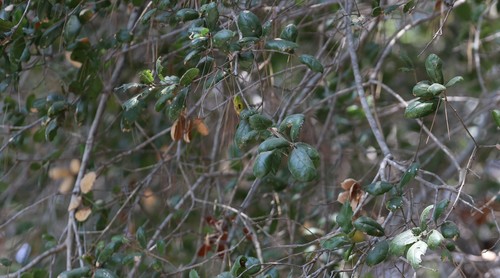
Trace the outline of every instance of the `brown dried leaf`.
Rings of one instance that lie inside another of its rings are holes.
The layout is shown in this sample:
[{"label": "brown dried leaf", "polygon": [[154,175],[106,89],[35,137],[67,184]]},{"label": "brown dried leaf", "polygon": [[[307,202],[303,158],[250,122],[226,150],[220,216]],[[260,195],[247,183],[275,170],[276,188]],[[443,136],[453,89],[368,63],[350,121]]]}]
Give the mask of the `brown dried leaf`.
[{"label": "brown dried leaf", "polygon": [[353,185],[358,183],[357,181],[351,178],[349,178],[345,180],[341,183],[341,187],[345,190],[349,190]]},{"label": "brown dried leaf", "polygon": [[74,181],[74,177],[70,176],[65,178],[64,178],[62,182],[59,186],[59,190],[58,188],[59,193],[63,194],[64,195],[69,194],[72,190]]},{"label": "brown dried leaf", "polygon": [[186,143],[190,143],[192,138],[192,131],[191,133],[192,127],[192,121],[190,120],[188,120],[184,130],[183,138]]},{"label": "brown dried leaf", "polygon": [[75,219],[80,222],[83,222],[87,220],[90,215],[92,211],[93,210],[89,207],[82,207],[77,210],[75,214]]},{"label": "brown dried leaf", "polygon": [[201,118],[195,118],[193,121],[193,125],[197,131],[199,133],[203,136],[207,136],[209,134],[209,130],[205,123],[204,122]]},{"label": "brown dried leaf", "polygon": [[72,159],[70,163],[70,168],[69,166],[70,171],[73,175],[77,175],[80,169],[80,160],[76,159]]},{"label": "brown dried leaf", "polygon": [[82,198],[81,196],[77,196],[73,195],[71,198],[71,199],[70,203],[68,207],[68,211],[72,211],[79,207],[82,202]]},{"label": "brown dried leaf", "polygon": [[56,180],[72,176],[69,170],[65,168],[59,167],[55,167],[49,170],[49,177],[54,180]]},{"label": "brown dried leaf", "polygon": [[96,178],[96,174],[93,170],[92,172],[88,172],[83,178],[80,183],[80,189],[83,194],[85,194],[91,191],[94,185]]},{"label": "brown dried leaf", "polygon": [[363,189],[362,191],[360,184],[355,180],[350,178],[345,180],[341,183],[341,187],[346,191],[339,193],[338,197],[338,201],[343,204],[345,201],[349,200],[351,206],[353,210],[355,210],[359,203],[364,193]]},{"label": "brown dried leaf", "polygon": [[172,140],[177,141],[181,140],[183,136],[185,124],[185,118],[181,115],[174,123],[171,128],[171,136]]}]

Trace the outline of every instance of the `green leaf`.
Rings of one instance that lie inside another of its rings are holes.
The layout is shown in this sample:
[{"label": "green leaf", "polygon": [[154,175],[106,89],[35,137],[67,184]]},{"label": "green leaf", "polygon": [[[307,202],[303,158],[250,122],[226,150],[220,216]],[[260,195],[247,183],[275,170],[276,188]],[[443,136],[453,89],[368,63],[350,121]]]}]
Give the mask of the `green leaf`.
[{"label": "green leaf", "polygon": [[181,9],[176,12],[176,16],[179,21],[184,22],[192,20],[199,18],[199,14],[196,10],[189,8],[183,8],[185,9]]},{"label": "green leaf", "polygon": [[94,278],[118,278],[118,277],[115,273],[108,269],[104,268],[98,268],[94,273]]},{"label": "green leaf", "polygon": [[139,72],[139,77],[141,82],[149,85],[154,83],[154,77],[152,71],[148,69],[147,69]]},{"label": "green leaf", "polygon": [[294,141],[298,139],[300,131],[304,123],[305,117],[303,114],[294,114],[286,117],[279,126],[279,131],[284,134],[287,130],[291,130],[290,131],[289,135],[292,141]]},{"label": "green leaf", "polygon": [[356,229],[366,233],[367,234],[373,236],[377,236],[377,237],[385,235],[384,229],[381,225],[371,218],[365,216],[361,216],[354,221],[353,224]]},{"label": "green leaf", "polygon": [[265,45],[265,49],[272,50],[280,52],[284,52],[289,54],[293,54],[295,50],[298,46],[296,43],[285,40],[280,39],[278,38],[279,39],[270,40],[266,41]]},{"label": "green leaf", "polygon": [[347,234],[351,232],[353,228],[352,219],[353,215],[353,211],[351,206],[349,202],[345,201],[339,213],[336,218],[336,220],[337,224],[341,227],[342,231]]},{"label": "green leaf", "polygon": [[447,207],[450,201],[447,199],[443,199],[445,200],[442,200],[437,204],[435,209],[433,213],[433,218],[434,222],[436,222],[438,218],[439,218]]},{"label": "green leaf", "polygon": [[273,162],[274,162],[273,155],[274,151],[266,151],[260,153],[255,160],[253,170],[254,175],[259,178],[261,178],[265,176],[271,171]]},{"label": "green leaf", "polygon": [[252,130],[247,120],[241,120],[235,133],[234,140],[239,149],[244,150],[245,150],[248,145],[257,139],[258,135],[258,131]]},{"label": "green leaf", "polygon": [[444,86],[449,87],[450,87],[456,84],[457,83],[465,81],[463,80],[465,79],[461,76],[456,76],[454,77],[448,81],[446,85]]},{"label": "green leaf", "polygon": [[243,37],[260,37],[262,34],[262,26],[259,19],[256,15],[251,12],[247,10],[245,10],[239,14],[238,19],[237,18],[238,27]]},{"label": "green leaf", "polygon": [[168,110],[168,115],[171,121],[173,121],[177,120],[182,111],[185,107],[185,103],[188,91],[188,89],[187,88],[183,88],[175,97],[172,101],[172,102]]},{"label": "green leaf", "polygon": [[64,31],[64,38],[67,43],[70,43],[75,40],[80,32],[82,25],[77,15],[71,15],[66,23]]},{"label": "green leaf", "polygon": [[422,258],[421,257],[426,254],[427,248],[427,244],[423,241],[417,241],[409,248],[407,253],[406,255],[407,259],[415,270],[417,268],[419,267],[421,262],[422,262]]},{"label": "green leaf", "polygon": [[324,70],[323,66],[315,57],[311,55],[304,54],[299,57],[300,62],[304,64],[310,69],[315,72],[322,73],[324,72]]},{"label": "green leaf", "polygon": [[428,91],[428,87],[429,89],[431,83],[427,80],[426,80],[418,82],[412,89],[412,94],[417,97],[419,97],[428,98],[434,96]]},{"label": "green leaf", "polygon": [[285,139],[284,138],[270,137],[264,141],[259,145],[258,150],[259,153],[269,151],[276,150],[274,149],[289,147],[290,143]]},{"label": "green leaf", "polygon": [[146,87],[146,85],[141,83],[126,83],[114,89],[115,92],[117,93],[121,93],[125,92],[130,89],[135,88],[142,88]]},{"label": "green leaf", "polygon": [[142,248],[146,248],[147,243],[145,233],[143,226],[142,226],[138,228],[136,232],[136,238],[139,243],[139,244]]},{"label": "green leaf", "polygon": [[435,54],[430,54],[427,58],[425,62],[425,65],[427,74],[433,83],[438,83],[443,84],[444,80],[442,70],[442,60]]},{"label": "green leaf", "polygon": [[197,68],[190,68],[192,69],[187,70],[182,76],[180,80],[180,84],[184,86],[190,85],[195,78],[199,75],[200,70]]},{"label": "green leaf", "polygon": [[434,249],[438,247],[444,240],[444,238],[442,234],[438,231],[436,230],[432,230],[427,239],[427,243],[429,247],[429,248]]},{"label": "green leaf", "polygon": [[377,181],[377,182],[370,184],[364,187],[364,190],[370,194],[376,196],[381,195],[387,192],[393,188],[393,185],[390,183],[383,181]]},{"label": "green leaf", "polygon": [[314,180],[317,176],[317,171],[312,160],[311,160],[306,151],[302,148],[296,148],[292,150],[292,151],[289,157],[288,163],[288,167],[291,173],[294,178],[300,181],[307,182]]},{"label": "green leaf", "polygon": [[52,119],[48,124],[45,129],[45,137],[46,141],[53,141],[57,133],[58,128],[58,124],[57,119]]},{"label": "green leaf", "polygon": [[455,223],[454,223],[450,221],[446,221],[440,227],[442,235],[445,237],[443,238],[452,239],[456,239],[460,234],[459,230]]},{"label": "green leaf", "polygon": [[407,118],[415,119],[416,118],[420,118],[431,114],[437,110],[439,102],[439,98],[435,97],[436,98],[428,99],[424,99],[420,98],[409,103],[405,110],[404,115]]},{"label": "green leaf", "polygon": [[203,6],[202,5],[202,10],[204,10],[205,14],[205,19],[207,26],[210,30],[214,30],[217,26],[218,21],[219,17],[219,12],[217,8],[217,4],[216,2],[212,2],[208,4]]},{"label": "green leaf", "polygon": [[219,274],[215,277],[218,278],[236,278],[236,276],[234,276],[230,273],[232,272],[223,272]]},{"label": "green leaf", "polygon": [[56,277],[60,278],[73,278],[90,277],[91,275],[91,268],[89,267],[80,267],[82,268],[78,268],[62,272]]},{"label": "green leaf", "polygon": [[133,39],[133,33],[131,32],[127,29],[120,29],[115,35],[117,41],[121,43],[130,43]]},{"label": "green leaf", "polygon": [[413,180],[417,173],[419,169],[420,165],[418,162],[415,162],[410,165],[410,166],[405,172],[402,177],[399,184],[400,188],[404,187],[405,186],[412,180]]},{"label": "green leaf", "polygon": [[3,257],[1,258],[0,259],[0,264],[4,266],[4,267],[8,267],[12,265],[12,261],[10,259]]},{"label": "green leaf", "polygon": [[429,215],[431,211],[434,207],[434,205],[429,205],[423,210],[420,216],[420,227],[423,231],[424,230],[427,228],[427,223],[429,216]]},{"label": "green leaf", "polygon": [[280,35],[280,38],[291,42],[296,42],[298,34],[298,30],[295,24],[288,24],[282,31]]},{"label": "green leaf", "polygon": [[497,127],[500,127],[500,110],[496,109],[495,109],[491,111],[492,117]]},{"label": "green leaf", "polygon": [[66,101],[56,101],[50,106],[47,112],[47,114],[49,117],[53,117],[58,115],[62,112],[67,109],[67,105],[68,106]]},{"label": "green leaf", "polygon": [[189,278],[200,278],[200,277],[195,269],[191,269],[193,270],[190,270],[189,274]]},{"label": "green leaf", "polygon": [[155,104],[155,111],[159,112],[160,111],[164,109],[168,102],[174,98],[175,96],[174,91],[176,87],[176,85],[170,85],[161,90],[160,95],[160,96]]},{"label": "green leaf", "polygon": [[341,247],[351,244],[351,239],[350,241],[349,237],[344,234],[340,234],[335,236],[334,236],[321,242],[321,246],[322,248],[334,251],[338,249]]},{"label": "green leaf", "polygon": [[386,203],[386,208],[390,211],[394,211],[402,207],[403,203],[403,199],[399,196],[392,196]]},{"label": "green leaf", "polygon": [[408,13],[410,11],[414,8],[415,4],[414,0],[411,0],[407,2],[403,7],[403,11],[404,13]]},{"label": "green leaf", "polygon": [[412,230],[407,230],[397,235],[390,243],[390,253],[396,256],[400,256],[405,254],[406,248],[409,245],[414,243],[419,239],[414,234]]},{"label": "green leaf", "polygon": [[446,90],[446,87],[441,84],[437,83],[433,83],[432,86],[431,84],[427,90],[432,96],[437,96],[439,95]]},{"label": "green leaf", "polygon": [[229,41],[233,38],[235,34],[233,31],[225,29],[219,31],[212,37],[213,43],[213,45],[216,47],[222,47],[224,48],[228,46]]},{"label": "green leaf", "polygon": [[305,143],[299,142],[300,143],[296,143],[295,146],[297,148],[303,149],[307,154],[311,160],[312,160],[314,165],[317,166],[319,165],[320,157],[319,153],[315,148],[310,145]]},{"label": "green leaf", "polygon": [[369,266],[373,266],[378,264],[385,260],[387,258],[389,251],[389,244],[386,239],[382,241],[378,242],[367,254],[366,259],[366,264]]},{"label": "green leaf", "polygon": [[261,114],[255,114],[251,116],[248,119],[250,126],[255,130],[265,130],[273,125],[273,121],[267,117]]},{"label": "green leaf", "polygon": [[39,46],[42,48],[46,48],[49,46],[61,35],[63,27],[63,21],[60,21],[60,22],[53,24],[51,27],[44,31],[39,42]]}]

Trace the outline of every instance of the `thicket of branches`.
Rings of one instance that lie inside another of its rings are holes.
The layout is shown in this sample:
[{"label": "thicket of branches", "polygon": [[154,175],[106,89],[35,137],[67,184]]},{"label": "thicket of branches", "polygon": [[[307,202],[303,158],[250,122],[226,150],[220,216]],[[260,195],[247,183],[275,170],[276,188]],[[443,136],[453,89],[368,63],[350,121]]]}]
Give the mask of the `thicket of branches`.
[{"label": "thicket of branches", "polygon": [[497,220],[500,178],[499,127],[500,4],[496,1],[383,1],[206,1],[202,0],[56,1],[31,0],[27,1],[0,1],[0,101],[2,142],[0,148],[0,277],[171,277],[282,277],[409,276],[498,277],[499,227]]}]

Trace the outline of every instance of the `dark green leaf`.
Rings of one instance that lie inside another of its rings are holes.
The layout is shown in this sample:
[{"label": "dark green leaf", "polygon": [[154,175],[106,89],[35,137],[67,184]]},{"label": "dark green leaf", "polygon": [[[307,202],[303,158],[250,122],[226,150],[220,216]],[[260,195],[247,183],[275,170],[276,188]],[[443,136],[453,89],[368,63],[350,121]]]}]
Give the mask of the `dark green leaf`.
[{"label": "dark green leaf", "polygon": [[238,26],[239,29],[243,37],[260,37],[262,34],[262,26],[259,19],[256,15],[251,12],[247,10],[240,13],[237,20]]},{"label": "dark green leaf", "polygon": [[465,81],[463,80],[465,79],[461,76],[456,76],[454,77],[450,80],[449,80],[445,86],[448,87],[450,87],[456,84],[457,83]]},{"label": "dark green leaf", "polygon": [[442,200],[437,204],[435,209],[433,213],[433,219],[435,223],[442,214],[447,207],[450,201],[447,199],[443,199],[445,200]]},{"label": "dark green leaf", "polygon": [[232,272],[223,272],[219,274],[215,277],[218,278],[236,278],[236,276],[234,276],[230,273]]},{"label": "dark green leaf", "polygon": [[39,43],[40,48],[46,48],[49,46],[61,35],[63,27],[63,20],[59,22],[54,24],[43,33]]},{"label": "dark green leaf", "polygon": [[294,114],[286,117],[279,126],[279,131],[283,133],[284,133],[288,130],[291,130],[290,131],[289,135],[292,141],[294,141],[298,139],[300,131],[304,123],[305,117],[303,114]]},{"label": "dark green leaf", "polygon": [[204,6],[205,15],[205,19],[207,26],[210,30],[214,30],[217,26],[218,21],[219,17],[219,12],[217,8],[217,4],[216,2],[212,2]]},{"label": "dark green leaf", "polygon": [[419,169],[420,165],[418,162],[415,162],[410,165],[410,166],[405,172],[402,177],[399,185],[401,188],[405,186],[412,180],[413,180],[417,173]]},{"label": "dark green leaf", "polygon": [[444,80],[442,70],[442,62],[440,58],[435,54],[430,54],[427,58],[425,62],[425,65],[427,74],[433,83],[438,83],[443,84]]},{"label": "dark green leaf", "polygon": [[267,139],[259,145],[258,149],[259,153],[262,152],[271,151],[276,149],[279,148],[289,147],[291,145],[290,144],[286,139],[282,138],[281,138],[272,137]]},{"label": "dark green leaf", "polygon": [[363,216],[361,216],[353,222],[353,224],[356,229],[366,233],[367,234],[373,236],[383,236],[385,233],[383,227],[378,223],[376,221],[369,217]]},{"label": "dark green leaf", "polygon": [[173,100],[168,110],[168,115],[171,121],[173,121],[177,120],[182,111],[185,107],[185,103],[188,91],[188,90],[189,89],[185,88],[178,92],[178,93]]},{"label": "dark green leaf", "polygon": [[404,115],[407,118],[413,118],[411,119],[420,118],[429,115],[436,111],[438,107],[439,102],[439,98],[435,97],[437,98],[428,99],[424,99],[420,98],[409,103],[405,110]]},{"label": "dark green leaf", "polygon": [[454,223],[450,221],[447,221],[443,223],[440,228],[443,236],[448,239],[456,239],[460,234],[459,230],[455,223]]},{"label": "dark green leaf", "polygon": [[321,247],[325,249],[328,249],[334,251],[338,249],[341,247],[351,244],[351,241],[348,236],[347,236],[343,234],[339,234],[339,235],[334,236],[321,242]]},{"label": "dark green leaf", "polygon": [[272,126],[273,123],[272,120],[265,116],[261,114],[254,114],[248,118],[249,123],[253,130],[264,130]]},{"label": "dark green leaf", "polygon": [[143,226],[142,226],[138,228],[136,232],[136,238],[139,244],[142,248],[146,248],[147,243],[145,233]]},{"label": "dark green leaf", "polygon": [[310,145],[305,143],[299,142],[300,143],[296,143],[295,146],[297,148],[303,149],[307,154],[311,160],[312,160],[314,165],[317,166],[319,165],[320,157],[319,153],[315,148]]},{"label": "dark green leaf", "polygon": [[199,18],[199,14],[196,10],[189,8],[183,8],[185,9],[178,10],[176,14],[177,19],[182,22],[184,22],[192,20]]},{"label": "dark green leaf", "polygon": [[349,202],[345,201],[339,213],[336,218],[336,220],[337,224],[341,227],[342,231],[347,234],[351,232],[353,228],[352,219],[353,215],[353,211],[351,206]]},{"label": "dark green leaf", "polygon": [[386,239],[382,241],[378,242],[367,254],[366,260],[366,264],[369,266],[373,266],[378,264],[385,260],[387,258],[389,251],[389,244]]},{"label": "dark green leaf", "polygon": [[73,278],[90,277],[91,275],[91,268],[89,267],[83,267],[74,269],[66,271],[65,271],[61,273],[56,277],[60,278]]},{"label": "dark green leaf", "polygon": [[423,241],[418,241],[411,245],[407,252],[407,256],[406,254],[407,259],[414,269],[418,268],[419,267],[421,262],[422,262],[422,258],[421,257],[426,254],[427,248],[427,244]]},{"label": "dark green leaf", "polygon": [[118,277],[115,273],[108,269],[104,268],[98,268],[94,273],[94,278],[118,278]]},{"label": "dark green leaf", "polygon": [[192,69],[187,70],[182,76],[180,80],[180,84],[184,86],[190,85],[195,78],[199,75],[200,70],[197,68],[190,68]]},{"label": "dark green leaf", "polygon": [[298,30],[295,24],[288,24],[282,31],[280,35],[280,38],[291,42],[296,42],[298,34]]},{"label": "dark green leaf", "polygon": [[311,55],[304,54],[299,57],[300,62],[304,64],[310,69],[315,72],[322,73],[324,72],[324,70],[323,66],[315,57]]},{"label": "dark green leaf", "polygon": [[364,187],[364,190],[370,194],[376,196],[381,195],[387,192],[393,188],[393,185],[390,183],[383,181],[377,181],[377,182],[370,184]]},{"label": "dark green leaf", "polygon": [[258,136],[258,132],[254,130],[252,130],[249,124],[246,120],[241,120],[235,133],[234,140],[239,149],[244,150],[245,150],[248,145],[256,140]]},{"label": "dark green leaf", "polygon": [[389,211],[393,211],[398,209],[402,207],[403,203],[403,199],[399,196],[392,196],[386,203],[386,207]]},{"label": "dark green leaf", "polygon": [[53,141],[53,140],[57,133],[58,128],[58,124],[57,119],[52,119],[48,124],[45,129],[45,140],[48,141]]},{"label": "dark green leaf", "polygon": [[429,98],[434,96],[428,91],[428,87],[429,88],[431,83],[428,81],[426,80],[418,82],[412,89],[412,94],[417,97]]},{"label": "dark green leaf", "polygon": [[317,176],[317,171],[312,160],[311,160],[306,151],[302,148],[296,148],[292,150],[292,151],[289,157],[288,163],[288,167],[293,177],[300,181],[308,182],[314,180]]},{"label": "dark green leaf", "polygon": [[446,87],[441,84],[437,83],[433,83],[432,86],[431,84],[427,90],[432,96],[437,96],[439,95],[446,90]]},{"label": "dark green leaf", "polygon": [[4,267],[8,267],[12,265],[12,261],[10,259],[3,257],[1,258],[0,259],[0,264],[4,266]]},{"label": "dark green leaf", "polygon": [[412,244],[418,240],[418,237],[415,236],[412,230],[407,230],[399,234],[391,241],[390,246],[390,253],[396,256],[401,256],[405,254],[406,249],[408,245]]},{"label": "dark green leaf", "polygon": [[415,5],[414,0],[411,0],[409,1],[404,5],[403,10],[404,13],[407,13],[413,9]]},{"label": "dark green leaf", "polygon": [[391,13],[395,10],[399,8],[399,5],[391,5],[387,6],[385,9],[384,7],[384,11],[383,11],[385,15],[387,15]]},{"label": "dark green leaf", "polygon": [[64,31],[64,38],[67,43],[69,43],[75,40],[80,32],[82,25],[77,15],[71,15],[66,23]]},{"label": "dark green leaf", "polygon": [[280,39],[278,38],[279,39],[270,40],[266,41],[265,45],[265,49],[272,50],[280,52],[284,52],[286,53],[293,54],[295,50],[298,46],[296,43],[285,40]]},{"label": "dark green leaf", "polygon": [[271,171],[273,162],[274,162],[273,157],[273,151],[266,151],[260,153],[255,160],[253,170],[254,175],[259,178],[261,178],[265,176]]},{"label": "dark green leaf", "polygon": [[233,38],[235,34],[233,31],[225,29],[218,31],[212,38],[214,46],[217,47],[226,47],[228,46],[228,42]]},{"label": "dark green leaf", "polygon": [[115,36],[116,40],[121,43],[128,43],[132,41],[133,39],[133,35],[129,30],[125,29],[122,29],[118,31]]},{"label": "dark green leaf", "polygon": [[128,83],[121,85],[121,86],[114,89],[115,92],[118,93],[122,93],[130,89],[135,88],[142,88],[146,87],[146,85],[139,83]]}]

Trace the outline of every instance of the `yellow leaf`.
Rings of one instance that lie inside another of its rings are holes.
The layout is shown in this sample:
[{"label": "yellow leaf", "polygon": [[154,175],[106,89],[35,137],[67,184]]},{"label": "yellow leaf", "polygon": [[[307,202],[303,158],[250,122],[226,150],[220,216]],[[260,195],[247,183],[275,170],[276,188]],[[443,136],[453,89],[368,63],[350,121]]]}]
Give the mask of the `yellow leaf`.
[{"label": "yellow leaf", "polygon": [[70,203],[68,207],[68,211],[72,211],[79,207],[82,201],[82,197],[80,196],[74,196],[74,194],[71,198],[71,199]]},{"label": "yellow leaf", "polygon": [[72,159],[70,163],[70,171],[73,175],[77,175],[80,169],[80,160],[76,159]]},{"label": "yellow leaf", "polygon": [[240,113],[240,112],[246,108],[246,105],[242,96],[240,95],[238,95],[233,98],[233,103],[234,109],[238,116]]},{"label": "yellow leaf", "polygon": [[92,171],[93,172],[88,172],[83,178],[80,183],[80,189],[83,194],[85,194],[91,191],[95,182],[96,178],[96,173]]},{"label": "yellow leaf", "polygon": [[70,177],[71,175],[70,171],[68,169],[60,167],[56,167],[49,170],[49,177],[54,180],[62,179],[63,178]]},{"label": "yellow leaf", "polygon": [[66,177],[59,186],[59,193],[63,194],[64,195],[68,194],[72,191],[74,180],[74,179],[71,175],[70,177]]},{"label": "yellow leaf", "polygon": [[87,220],[90,215],[92,211],[90,207],[83,207],[78,209],[75,214],[75,219],[80,222],[83,222]]}]

